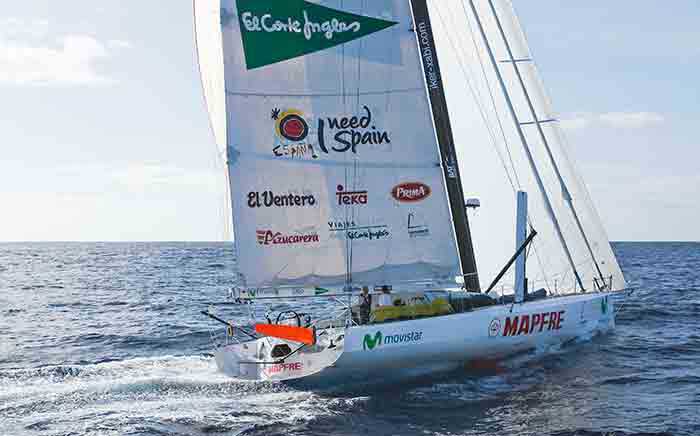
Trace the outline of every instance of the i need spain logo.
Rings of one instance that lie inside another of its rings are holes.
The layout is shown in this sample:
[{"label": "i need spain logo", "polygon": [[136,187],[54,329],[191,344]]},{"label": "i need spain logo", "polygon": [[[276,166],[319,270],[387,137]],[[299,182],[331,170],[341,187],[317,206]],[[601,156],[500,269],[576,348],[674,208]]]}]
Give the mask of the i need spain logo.
[{"label": "i need spain logo", "polygon": [[284,61],[329,48],[375,33],[399,23],[355,14],[323,6],[303,0],[238,0],[237,4],[239,20],[247,66],[249,70]]}]

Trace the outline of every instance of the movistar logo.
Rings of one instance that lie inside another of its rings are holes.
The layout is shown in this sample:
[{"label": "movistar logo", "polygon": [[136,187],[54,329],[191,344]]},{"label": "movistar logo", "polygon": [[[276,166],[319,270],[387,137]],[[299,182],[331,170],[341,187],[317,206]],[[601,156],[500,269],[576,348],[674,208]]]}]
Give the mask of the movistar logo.
[{"label": "movistar logo", "polygon": [[371,335],[367,334],[364,336],[363,345],[363,350],[373,350],[374,348],[382,345],[382,338],[383,338],[382,334],[379,330],[372,339]]},{"label": "movistar logo", "polygon": [[237,6],[247,68],[253,69],[291,59],[346,43],[393,26],[396,22],[358,15],[323,6],[303,0],[237,0]]},{"label": "movistar logo", "polygon": [[363,341],[363,347],[364,351],[371,350],[380,346],[385,345],[398,344],[423,341],[422,340],[423,331],[419,331],[383,336],[382,332],[378,330],[373,337],[369,334],[365,334]]}]

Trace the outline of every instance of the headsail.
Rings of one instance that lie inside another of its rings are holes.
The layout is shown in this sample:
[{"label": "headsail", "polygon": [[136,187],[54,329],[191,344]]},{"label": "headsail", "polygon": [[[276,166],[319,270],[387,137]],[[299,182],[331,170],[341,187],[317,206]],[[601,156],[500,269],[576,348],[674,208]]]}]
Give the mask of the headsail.
[{"label": "headsail", "polygon": [[[313,285],[322,286],[346,283],[389,284],[417,280],[453,281],[461,272],[454,230],[409,2],[405,0],[306,1],[302,0],[222,0],[220,13],[225,89],[225,118],[218,109],[220,96],[214,93],[211,115],[225,123],[227,152],[236,245],[240,268],[247,286]],[[211,59],[204,59],[200,49],[200,64],[206,78]]]},{"label": "headsail", "polygon": [[[482,274],[495,273],[509,256],[514,242],[508,229],[513,228],[515,190],[524,190],[530,193],[530,222],[539,232],[527,262],[531,285],[562,293],[581,291],[577,275],[586,290],[609,289],[623,289],[626,284],[603,227],[584,184],[567,153],[561,129],[552,110],[510,1],[506,0],[446,0],[431,3],[432,11],[441,20],[435,26],[439,49],[446,51],[440,59],[451,59],[450,77],[446,79],[451,115],[460,119],[464,128],[456,132],[458,144],[463,143],[463,174],[466,191],[484,197],[484,204],[473,223],[477,257]],[[504,82],[501,90],[497,71]]]}]

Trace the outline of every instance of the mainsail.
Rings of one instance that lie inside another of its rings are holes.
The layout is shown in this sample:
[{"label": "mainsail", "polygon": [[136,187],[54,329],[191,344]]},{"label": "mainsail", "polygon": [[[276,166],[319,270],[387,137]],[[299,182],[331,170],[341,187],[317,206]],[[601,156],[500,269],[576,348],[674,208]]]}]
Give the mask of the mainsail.
[{"label": "mainsail", "polygon": [[[449,281],[464,274],[468,289],[478,289],[477,265],[482,277],[493,278],[514,251],[515,191],[522,190],[530,193],[529,222],[539,232],[528,254],[527,269],[530,288],[545,288],[553,293],[624,289],[626,283],[587,190],[566,150],[566,144],[509,0],[195,0],[195,13],[200,69],[216,139],[226,156],[236,248],[245,285],[252,287],[295,285],[392,284],[408,281]],[[464,215],[462,185],[465,193],[481,197],[484,204],[472,222],[473,236]],[[459,160],[455,154],[449,119],[453,121]],[[435,61],[440,56],[446,93]],[[504,289],[512,288],[513,276],[503,282]]]},{"label": "mainsail", "polygon": [[268,0],[196,0],[195,7],[201,73],[217,140],[226,150],[238,263],[247,287],[296,285],[389,284],[425,280],[454,282],[454,277],[476,271],[463,271],[430,104],[426,88],[410,3],[405,0],[346,0],[342,1]]},{"label": "mainsail", "polygon": [[480,273],[489,276],[495,275],[514,248],[514,236],[504,229],[513,229],[515,213],[515,190],[530,192],[530,223],[538,232],[529,255],[527,269],[531,287],[544,288],[556,293],[602,290],[624,289],[626,284],[599,217],[584,184],[566,150],[565,139],[548,99],[510,1],[506,0],[445,0],[430,3],[441,59],[448,67],[444,68],[448,102],[452,118],[460,120],[456,134],[465,191],[483,198],[483,206],[473,221],[476,254]]}]

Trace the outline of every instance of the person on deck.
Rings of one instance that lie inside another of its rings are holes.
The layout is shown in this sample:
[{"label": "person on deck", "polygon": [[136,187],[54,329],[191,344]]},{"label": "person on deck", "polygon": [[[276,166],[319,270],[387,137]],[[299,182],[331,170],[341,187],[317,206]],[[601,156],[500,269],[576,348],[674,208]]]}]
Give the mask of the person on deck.
[{"label": "person on deck", "polygon": [[360,324],[363,325],[368,324],[370,320],[370,316],[372,300],[372,297],[369,293],[368,286],[363,286],[362,291],[360,295],[359,314]]},{"label": "person on deck", "polygon": [[382,293],[379,298],[378,305],[381,306],[393,306],[393,300],[391,296],[390,290],[387,286],[382,288]]}]

